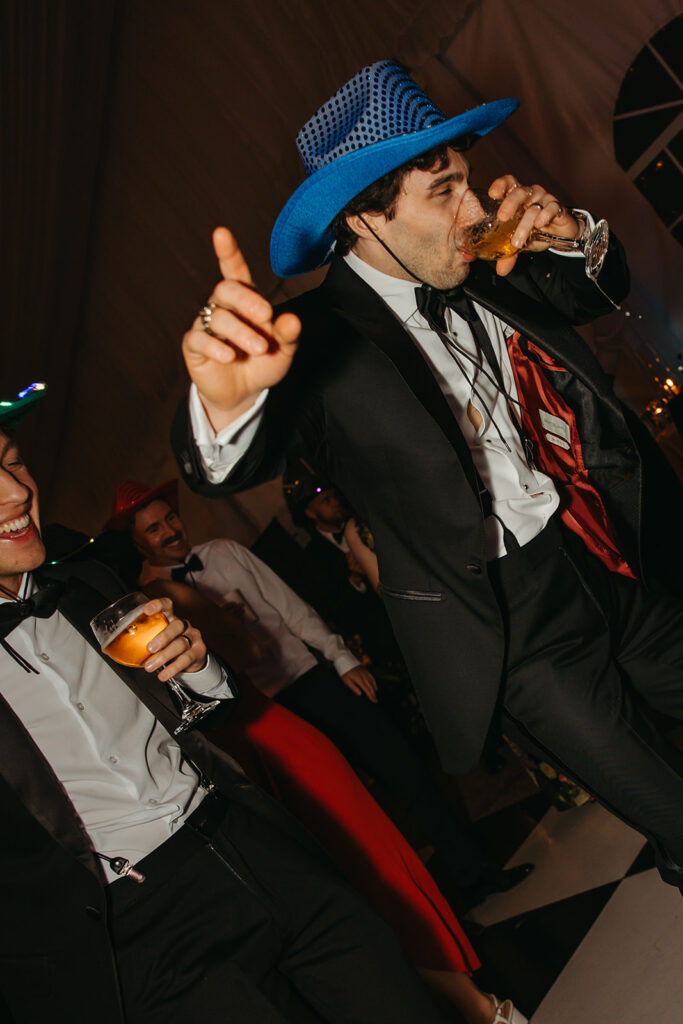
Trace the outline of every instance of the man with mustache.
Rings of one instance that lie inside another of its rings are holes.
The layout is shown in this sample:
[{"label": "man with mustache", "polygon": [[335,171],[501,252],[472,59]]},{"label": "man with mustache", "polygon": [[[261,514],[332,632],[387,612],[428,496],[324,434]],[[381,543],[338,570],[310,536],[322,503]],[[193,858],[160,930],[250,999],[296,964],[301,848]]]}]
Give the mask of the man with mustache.
[{"label": "man with mustache", "polygon": [[[337,635],[333,634],[312,608],[244,546],[222,537],[192,547],[178,510],[177,483],[171,480],[153,489],[133,480],[117,486],[112,515],[104,527],[128,530],[133,542],[145,560],[140,578],[142,588],[150,580],[185,581],[218,605],[236,604],[244,616],[244,626],[263,650],[260,659],[247,670],[253,685],[323,732],[340,748],[351,764],[375,778],[408,809],[424,840],[435,848],[437,871],[451,889],[456,888],[462,906],[471,907],[492,892],[506,890],[523,881],[533,868],[527,863],[504,872],[490,865],[477,840],[454,820],[453,813],[439,791],[425,764],[379,705],[375,680]],[[318,661],[310,648],[319,652],[324,660]]]},{"label": "man with mustache", "polygon": [[552,250],[597,239],[589,213],[568,208],[540,184],[524,186],[511,173],[499,175],[487,189],[500,202],[499,221],[511,225],[512,254],[487,265],[457,248],[454,225],[471,176],[466,150],[515,111],[516,99],[496,100],[447,118],[396,62],[382,61],[362,69],[313,114],[296,139],[308,175],[282,209],[271,236],[271,261],[276,275],[286,277],[331,264],[324,282],[277,311],[257,292],[236,241],[224,227],[213,235],[222,277],[182,343],[192,388],[173,425],[173,443],[185,481],[201,494],[215,495],[243,490],[281,472],[287,458],[302,456],[340,489],[374,536],[382,593],[414,686],[446,770],[464,773],[477,762],[492,724],[580,785],[651,840],[663,879],[683,887],[683,755],[658,732],[646,709],[683,719],[683,608],[646,590],[641,578],[641,467],[638,451],[619,403],[593,355],[572,327],[611,311],[629,290],[624,250],[613,236],[598,262]]},{"label": "man with mustache", "polygon": [[209,655],[197,630],[175,616],[167,597],[147,603],[146,613],[164,612],[170,624],[149,644],[150,656],[141,669],[126,669],[101,654],[88,625],[91,617],[123,594],[119,580],[97,562],[44,565],[37,489],[14,440],[14,428],[41,391],[28,389],[15,401],[0,402],[0,897],[4,925],[0,931],[0,1017],[14,1024],[35,1024],[40,1021],[110,1024],[195,1023],[280,1024],[284,1022],[352,1024],[388,1019],[399,1024],[444,1024],[388,929],[342,881],[310,838],[284,811],[249,782],[235,763],[193,730],[174,736],[179,716],[165,681],[174,673],[199,696],[233,698],[231,672]]}]

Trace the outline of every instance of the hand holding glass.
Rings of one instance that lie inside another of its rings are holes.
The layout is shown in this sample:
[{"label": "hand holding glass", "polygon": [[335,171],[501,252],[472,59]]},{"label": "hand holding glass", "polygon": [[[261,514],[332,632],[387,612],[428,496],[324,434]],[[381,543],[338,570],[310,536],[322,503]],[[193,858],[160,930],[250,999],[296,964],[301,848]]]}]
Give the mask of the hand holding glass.
[{"label": "hand holding glass", "polygon": [[[147,645],[169,625],[169,621],[162,611],[148,616],[142,609],[151,602],[146,595],[140,592],[134,592],[124,596],[100,612],[92,619],[90,624],[96,639],[104,654],[123,665],[138,669],[152,656]],[[220,704],[220,700],[212,699],[198,700],[188,694],[176,678],[172,677],[166,682],[175,697],[181,713],[181,722],[174,730],[174,736],[184,732]]]},{"label": "hand holding glass", "polygon": [[[486,189],[470,188],[463,195],[455,215],[454,236],[455,245],[458,250],[479,259],[496,260],[514,255],[522,250],[512,244],[512,236],[526,209],[521,205],[510,220],[500,221],[497,214],[504,198],[492,198]],[[602,290],[596,280],[603,266],[609,242],[609,228],[605,220],[600,220],[587,237],[571,238],[551,233],[543,229],[532,229],[526,243],[545,242],[556,251],[581,253],[585,259],[585,272],[610,302],[619,308]]]}]

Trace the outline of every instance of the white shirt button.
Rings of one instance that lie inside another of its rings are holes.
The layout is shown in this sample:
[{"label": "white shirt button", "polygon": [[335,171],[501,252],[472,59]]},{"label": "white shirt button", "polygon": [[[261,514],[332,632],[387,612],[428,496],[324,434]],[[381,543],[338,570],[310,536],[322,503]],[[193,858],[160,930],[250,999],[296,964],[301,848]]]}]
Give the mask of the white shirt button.
[{"label": "white shirt button", "polygon": [[76,706],[79,711],[84,711],[84,704],[80,702],[77,702]]},{"label": "white shirt button", "polygon": [[155,798],[151,798],[148,802],[148,806],[157,806],[159,801]]},{"label": "white shirt button", "polygon": [[49,655],[46,653],[41,653],[39,656],[43,661],[48,662],[50,659]]},{"label": "white shirt button", "polygon": [[117,756],[115,755],[110,755],[108,759],[110,763],[115,764],[117,764],[119,760]]}]

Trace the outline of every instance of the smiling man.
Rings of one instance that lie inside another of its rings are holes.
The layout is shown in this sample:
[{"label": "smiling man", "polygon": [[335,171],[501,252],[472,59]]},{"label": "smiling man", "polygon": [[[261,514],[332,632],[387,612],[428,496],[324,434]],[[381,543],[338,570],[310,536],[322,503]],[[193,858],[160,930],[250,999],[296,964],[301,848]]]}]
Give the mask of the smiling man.
[{"label": "smiling man", "polygon": [[174,423],[174,446],[187,483],[207,496],[242,490],[282,471],[285,457],[303,456],[339,488],[373,533],[383,596],[415,688],[447,771],[466,772],[477,762],[492,721],[534,754],[571,777],[651,840],[664,879],[683,886],[683,756],[655,730],[646,708],[683,719],[683,609],[646,591],[640,567],[641,466],[624,414],[597,362],[573,327],[610,311],[628,291],[628,274],[622,247],[612,236],[596,284],[582,255],[555,253],[547,239],[529,241],[538,228],[559,238],[561,246],[588,236],[593,222],[586,211],[569,210],[540,184],[523,186],[511,172],[490,183],[488,195],[501,199],[500,220],[520,218],[511,240],[519,251],[493,264],[474,261],[456,246],[454,221],[468,186],[469,166],[463,152],[515,111],[517,100],[498,100],[447,118],[396,63],[384,61],[362,69],[310,118],[296,139],[307,175],[278,216],[270,243],[275,275],[291,276],[331,263],[323,284],[276,311],[255,291],[247,265],[229,231],[217,229],[214,244],[223,277],[182,343],[193,386]]},{"label": "smiling man", "polygon": [[95,561],[42,566],[45,554],[40,536],[37,487],[13,440],[14,428],[39,393],[27,390],[14,402],[0,402],[0,905],[0,1018],[10,1024],[97,1022],[101,1024],[195,1024],[281,1024],[285,1022],[353,1024],[389,1019],[401,1024],[438,1024],[442,1021],[388,929],[341,880],[299,825],[248,781],[234,762],[192,729],[176,737],[179,714],[166,683],[172,674],[197,695],[229,700],[234,694],[231,672],[208,654],[198,631],[176,616],[167,597],[143,605],[148,615],[163,611],[169,625],[149,643],[150,657],[136,670],[108,661],[94,641],[89,620],[122,594],[120,582]]},{"label": "smiling man", "polygon": [[38,568],[45,559],[45,551],[40,533],[40,523],[35,485],[20,455],[18,446],[12,435],[12,429],[29,410],[45,389],[41,383],[27,389],[18,396],[17,402],[5,404],[5,416],[4,429],[0,425],[0,463],[7,472],[8,486],[3,491],[0,507],[0,586],[5,593],[17,595],[23,573]]}]

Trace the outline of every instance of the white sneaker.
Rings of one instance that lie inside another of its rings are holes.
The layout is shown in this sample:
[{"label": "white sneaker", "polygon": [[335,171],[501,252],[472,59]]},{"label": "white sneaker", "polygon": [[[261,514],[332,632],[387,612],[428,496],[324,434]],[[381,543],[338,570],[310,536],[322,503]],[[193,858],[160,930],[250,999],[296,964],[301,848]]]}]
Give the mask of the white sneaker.
[{"label": "white sneaker", "polygon": [[496,1009],[496,1015],[490,1024],[528,1024],[528,1019],[519,1011],[514,1006],[511,1000],[507,999],[503,1001],[499,1001],[495,995],[490,995]]}]

